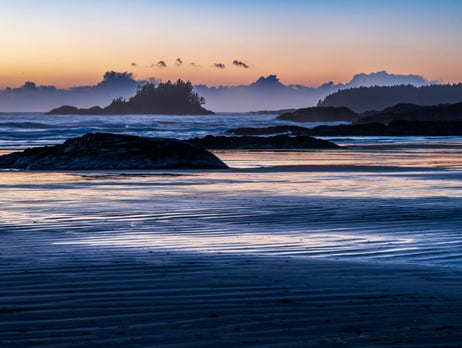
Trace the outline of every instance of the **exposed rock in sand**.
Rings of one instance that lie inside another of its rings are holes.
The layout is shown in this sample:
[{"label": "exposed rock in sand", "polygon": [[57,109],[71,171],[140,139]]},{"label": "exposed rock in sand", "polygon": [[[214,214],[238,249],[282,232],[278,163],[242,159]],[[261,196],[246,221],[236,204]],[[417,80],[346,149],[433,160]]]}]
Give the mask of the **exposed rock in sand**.
[{"label": "exposed rock in sand", "polygon": [[26,149],[22,152],[11,153],[0,157],[0,168],[11,168],[37,170],[91,170],[124,169],[217,169],[228,168],[225,164],[213,154],[184,142],[172,139],[146,138],[134,136],[105,133],[89,133],[81,137],[70,139],[59,145]]},{"label": "exposed rock in sand", "polygon": [[280,125],[278,126],[273,126],[260,128],[248,127],[236,128],[228,130],[224,133],[239,135],[245,135],[249,136],[258,135],[284,134],[299,135],[304,136],[308,136],[312,135],[311,129],[303,127],[290,125]]},{"label": "exposed rock in sand", "polygon": [[235,137],[213,136],[210,135],[203,138],[195,138],[187,140],[187,142],[201,148],[212,149],[332,149],[339,148],[339,146],[329,141],[328,141],[307,136],[297,136],[293,137],[286,135],[279,135],[268,137],[259,137],[249,136]]}]

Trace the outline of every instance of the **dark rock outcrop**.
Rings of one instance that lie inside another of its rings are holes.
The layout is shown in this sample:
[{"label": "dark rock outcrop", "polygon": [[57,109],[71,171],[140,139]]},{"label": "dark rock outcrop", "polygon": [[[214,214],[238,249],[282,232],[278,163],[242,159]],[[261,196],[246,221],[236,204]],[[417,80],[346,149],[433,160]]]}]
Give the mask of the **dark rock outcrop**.
[{"label": "dark rock outcrop", "polygon": [[284,113],[276,118],[282,120],[287,120],[295,122],[337,122],[342,121],[351,122],[361,117],[356,113],[345,107],[310,107],[296,110],[293,112]]},{"label": "dark rock outcrop", "polygon": [[87,115],[98,115],[103,113],[103,109],[101,107],[97,106],[85,109],[78,108],[73,106],[65,105],[54,109],[47,113],[47,114],[52,115],[70,115],[74,114]]},{"label": "dark rock outcrop", "polygon": [[226,131],[225,133],[238,135],[245,135],[250,136],[261,135],[284,134],[299,135],[304,136],[308,136],[312,135],[311,130],[308,128],[298,126],[284,125],[278,126],[273,126],[261,128],[248,127],[238,128],[231,129]]},{"label": "dark rock outcrop", "polygon": [[239,128],[227,130],[227,133],[239,135],[264,135],[286,133],[290,135],[319,136],[455,136],[462,135],[462,121],[445,122],[396,120],[387,125],[380,123],[373,123],[340,125],[332,126],[326,125],[322,125],[312,128],[308,128],[293,126],[280,126],[260,128]]},{"label": "dark rock outcrop", "polygon": [[48,112],[47,114],[52,115],[84,114],[103,115],[138,114],[154,114],[207,115],[214,113],[202,107],[205,102],[204,98],[200,96],[194,91],[191,82],[179,80],[175,83],[169,82],[159,84],[156,86],[151,83],[147,83],[139,88],[135,96],[126,101],[122,98],[115,99],[111,104],[104,108],[101,108],[97,106],[86,109],[82,109],[67,105],[59,107]]},{"label": "dark rock outcrop", "polygon": [[387,135],[402,136],[457,136],[462,135],[462,121],[450,121],[446,122],[442,121],[441,122],[435,121],[419,121],[397,120],[398,121],[393,121],[388,125],[387,132],[386,130]]},{"label": "dark rock outcrop", "polygon": [[251,111],[247,113],[250,113],[248,114],[261,115],[273,115],[271,114],[279,115],[287,113],[295,112],[296,110],[295,108],[291,108],[289,109],[270,110]]},{"label": "dark rock outcrop", "polygon": [[0,168],[10,168],[36,170],[90,170],[153,169],[217,169],[228,168],[225,164],[213,154],[184,142],[172,139],[151,138],[105,133],[88,133],[81,137],[70,139],[59,145],[26,149],[22,152],[11,153],[0,157]]},{"label": "dark rock outcrop", "polygon": [[201,138],[195,138],[187,140],[187,142],[201,148],[214,150],[223,149],[335,149],[340,147],[332,142],[307,136],[298,136],[292,137],[288,135],[280,135],[269,137],[262,137],[248,136],[236,137],[214,136],[208,136]]},{"label": "dark rock outcrop", "polygon": [[377,123],[368,123],[370,124],[358,125],[342,125],[332,126],[322,125],[311,129],[312,135],[323,136],[375,136],[386,135],[387,126],[383,124]]},{"label": "dark rock outcrop", "polygon": [[312,129],[311,130],[312,135],[319,136],[453,136],[462,135],[462,121],[454,122],[411,121],[403,120],[399,120],[397,121],[393,121],[388,125],[381,123],[374,123],[332,126],[319,126]]},{"label": "dark rock outcrop", "polygon": [[366,123],[377,122],[387,124],[393,121],[403,120],[410,121],[429,121],[433,122],[454,121],[462,121],[462,103],[455,104],[444,104],[432,106],[421,106],[413,104],[398,104],[392,107],[386,108],[384,110],[376,112],[370,112],[358,119],[355,123]]},{"label": "dark rock outcrop", "polygon": [[372,124],[356,125],[335,125],[337,126],[322,125],[312,128],[308,128],[296,126],[278,126],[258,128],[238,128],[227,130],[226,133],[240,135],[252,136],[257,135],[263,135],[280,134],[284,133],[288,135],[315,136],[326,136],[349,135],[384,135],[387,126],[379,123],[370,123]]}]

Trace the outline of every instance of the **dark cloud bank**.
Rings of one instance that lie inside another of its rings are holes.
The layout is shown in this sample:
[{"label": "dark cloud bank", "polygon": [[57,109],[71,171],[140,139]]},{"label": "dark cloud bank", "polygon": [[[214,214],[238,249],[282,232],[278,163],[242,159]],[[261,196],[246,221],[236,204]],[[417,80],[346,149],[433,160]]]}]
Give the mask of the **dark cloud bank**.
[{"label": "dark cloud bank", "polygon": [[[397,75],[389,74],[384,71],[370,74],[356,74],[351,81],[346,84],[336,84],[330,82],[317,87],[308,87],[300,85],[283,85],[275,75],[260,78],[250,85],[210,87],[203,85],[195,86],[196,91],[206,98],[206,108],[214,111],[241,112],[263,110],[272,110],[307,107],[315,105],[327,96],[340,90],[361,86],[384,86],[410,84],[417,86],[423,86],[429,83],[420,76],[412,75]],[[47,111],[63,105],[71,105],[81,108],[86,108],[97,105],[106,107],[113,99],[121,97],[126,98],[134,95],[138,86],[148,82],[135,80],[132,74],[127,72],[122,73],[111,71],[105,73],[102,81],[94,86],[85,86],[66,89],[59,89],[53,86],[38,86],[32,82],[27,82],[19,88],[7,88],[0,91],[0,112],[36,112]],[[224,64],[217,63],[216,68],[224,68]],[[181,58],[176,64],[183,64]],[[240,67],[243,62],[236,61]]]}]

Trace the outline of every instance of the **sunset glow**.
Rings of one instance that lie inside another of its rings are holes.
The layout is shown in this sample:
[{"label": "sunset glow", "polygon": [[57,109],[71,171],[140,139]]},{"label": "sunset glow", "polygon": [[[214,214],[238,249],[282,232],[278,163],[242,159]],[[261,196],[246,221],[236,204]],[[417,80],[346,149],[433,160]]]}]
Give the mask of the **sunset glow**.
[{"label": "sunset glow", "polygon": [[[98,82],[105,70],[132,71],[138,79],[155,78],[164,80],[181,78],[211,85],[233,85],[252,82],[262,75],[277,74],[284,83],[316,86],[328,81],[347,82],[355,73],[385,70],[402,74],[419,74],[430,80],[445,82],[462,82],[462,68],[459,61],[462,51],[460,36],[462,29],[462,3],[454,0],[432,1],[418,1],[412,0],[379,2],[361,1],[256,1],[250,2],[240,1],[220,2],[203,0],[192,2],[179,0],[173,1],[64,1],[48,0],[40,1],[22,0],[3,4],[0,19],[2,56],[0,60],[0,87],[21,85],[26,81],[33,81],[39,84],[67,87]],[[249,68],[233,64],[234,60],[243,61]],[[165,61],[166,67],[157,66],[158,61]],[[214,64],[224,64],[225,68],[217,68]],[[177,58],[181,59],[182,64],[175,64]]]}]

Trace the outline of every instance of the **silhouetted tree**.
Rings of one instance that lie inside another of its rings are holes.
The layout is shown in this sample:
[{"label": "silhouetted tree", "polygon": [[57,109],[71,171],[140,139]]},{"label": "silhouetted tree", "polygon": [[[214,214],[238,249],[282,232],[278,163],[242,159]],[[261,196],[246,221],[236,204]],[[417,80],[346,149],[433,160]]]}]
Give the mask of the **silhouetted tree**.
[{"label": "silhouetted tree", "polygon": [[105,111],[117,113],[119,109],[125,112],[138,113],[169,113],[186,114],[190,113],[195,114],[204,114],[211,113],[201,107],[205,103],[205,99],[195,92],[191,82],[179,79],[175,82],[169,81],[156,85],[153,83],[147,83],[141,86],[138,86],[136,95],[132,97],[127,101],[120,98],[115,99],[112,104],[107,107]]}]

